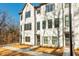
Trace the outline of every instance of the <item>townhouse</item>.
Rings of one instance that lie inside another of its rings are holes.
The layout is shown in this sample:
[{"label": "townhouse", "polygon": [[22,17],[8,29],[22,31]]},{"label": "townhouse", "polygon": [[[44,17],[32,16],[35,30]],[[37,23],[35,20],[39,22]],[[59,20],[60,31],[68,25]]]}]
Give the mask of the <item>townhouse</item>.
[{"label": "townhouse", "polygon": [[[33,6],[32,4],[28,3],[26,3],[24,7],[20,13],[19,12],[20,18],[20,36],[21,34],[20,38],[20,42],[23,44],[27,44],[41,46],[55,47],[59,47],[57,46],[61,47],[66,46],[64,47],[69,47],[70,43],[69,34],[69,15],[70,17],[69,12],[69,4],[67,3],[42,3],[38,6]],[[77,30],[79,26],[78,23],[79,22],[78,17],[79,13],[78,15],[79,11],[78,13],[79,7],[78,7],[79,5],[76,3],[72,4],[71,3],[71,7],[72,21],[72,32],[73,36],[72,34],[73,40],[73,45],[74,43],[75,47],[78,47],[79,45],[78,40],[79,42],[78,34],[78,30]]]}]

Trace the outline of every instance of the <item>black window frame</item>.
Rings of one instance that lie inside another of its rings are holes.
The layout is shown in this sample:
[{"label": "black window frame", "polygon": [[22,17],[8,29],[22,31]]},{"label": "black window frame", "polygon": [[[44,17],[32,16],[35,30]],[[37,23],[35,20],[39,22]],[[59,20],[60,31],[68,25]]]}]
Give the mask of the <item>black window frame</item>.
[{"label": "black window frame", "polygon": [[29,11],[25,13],[25,18],[29,18],[31,15],[31,11]]},{"label": "black window frame", "polygon": [[26,36],[25,39],[26,42],[30,42],[30,36]]},{"label": "black window frame", "polygon": [[69,3],[65,3],[65,8],[69,7]]},{"label": "black window frame", "polygon": [[44,38],[44,44],[48,44],[48,37],[46,35]]},{"label": "black window frame", "polygon": [[46,29],[46,20],[43,20],[42,23],[42,28],[45,29]]},{"label": "black window frame", "polygon": [[21,24],[20,30],[22,31],[22,26]]},{"label": "black window frame", "polygon": [[[65,19],[65,26],[68,27],[69,27],[69,16],[67,15],[66,14]],[[68,18],[67,20],[66,18],[67,16]]]},{"label": "black window frame", "polygon": [[37,14],[40,14],[40,9],[38,9],[37,12]]},{"label": "black window frame", "polygon": [[24,24],[24,30],[31,30],[32,28],[32,24],[30,23],[26,24]]},{"label": "black window frame", "polygon": [[59,28],[59,18],[55,18],[54,21],[54,28]]},{"label": "black window frame", "polygon": [[52,19],[49,19],[48,22],[48,29],[51,28],[52,28],[52,22],[53,24]]},{"label": "black window frame", "polygon": [[40,22],[37,22],[37,30],[40,30]]},{"label": "black window frame", "polygon": [[21,17],[21,21],[23,17],[23,16],[22,14]]},{"label": "black window frame", "polygon": [[50,12],[54,10],[55,8],[55,4],[47,4],[46,7],[46,12]]}]

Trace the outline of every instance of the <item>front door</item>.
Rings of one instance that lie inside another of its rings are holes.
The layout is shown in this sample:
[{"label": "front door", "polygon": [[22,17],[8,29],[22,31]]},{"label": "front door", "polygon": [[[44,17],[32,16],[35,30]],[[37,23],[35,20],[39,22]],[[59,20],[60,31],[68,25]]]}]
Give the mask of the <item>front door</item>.
[{"label": "front door", "polygon": [[37,45],[40,45],[40,35],[37,35]]}]

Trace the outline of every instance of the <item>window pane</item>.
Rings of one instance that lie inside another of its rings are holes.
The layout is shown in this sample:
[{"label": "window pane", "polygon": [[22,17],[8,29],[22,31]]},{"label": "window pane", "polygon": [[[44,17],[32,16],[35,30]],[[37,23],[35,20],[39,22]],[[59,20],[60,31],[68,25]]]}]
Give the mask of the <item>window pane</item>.
[{"label": "window pane", "polygon": [[69,3],[65,3],[65,8],[69,7]]},{"label": "window pane", "polygon": [[27,18],[30,17],[31,13],[30,15],[30,11],[29,11],[25,13],[25,17]]},{"label": "window pane", "polygon": [[48,20],[48,28],[52,28],[52,19],[50,20]]},{"label": "window pane", "polygon": [[49,7],[49,12],[53,10],[53,4],[50,4]]},{"label": "window pane", "polygon": [[37,22],[37,30],[40,30],[40,22]]},{"label": "window pane", "polygon": [[65,26],[69,27],[69,16],[65,16]]},{"label": "window pane", "polygon": [[37,10],[37,14],[41,13],[40,12],[40,10]]},{"label": "window pane", "polygon": [[44,44],[48,44],[48,37],[44,37]]},{"label": "window pane", "polygon": [[22,19],[22,14],[21,16],[21,21]]},{"label": "window pane", "polygon": [[30,42],[30,37],[27,37],[25,38],[26,42]]},{"label": "window pane", "polygon": [[22,24],[20,30],[22,31]]},{"label": "window pane", "polygon": [[24,26],[24,30],[26,30],[26,23]]},{"label": "window pane", "polygon": [[49,10],[49,6],[47,4],[46,8],[46,12],[50,11]]},{"label": "window pane", "polygon": [[42,28],[45,29],[46,27],[46,23],[45,19],[42,23]]},{"label": "window pane", "polygon": [[55,4],[49,4],[47,5],[46,6],[46,12],[49,12],[54,10],[55,6]]},{"label": "window pane", "polygon": [[54,22],[54,26],[55,28],[59,27],[59,19],[57,18],[55,18]]},{"label": "window pane", "polygon": [[28,24],[25,24],[24,26],[24,30],[31,30],[31,26],[32,28],[31,23]]},{"label": "window pane", "polygon": [[57,44],[57,39],[59,38],[55,37],[52,37],[52,44],[55,45]]}]

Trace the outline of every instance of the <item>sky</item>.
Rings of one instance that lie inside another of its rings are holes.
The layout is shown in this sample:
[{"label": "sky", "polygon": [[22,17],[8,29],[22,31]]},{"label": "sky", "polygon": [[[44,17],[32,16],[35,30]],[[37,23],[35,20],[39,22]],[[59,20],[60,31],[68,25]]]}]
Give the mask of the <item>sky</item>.
[{"label": "sky", "polygon": [[[23,9],[24,5],[24,3],[0,3],[0,10],[5,11],[12,17],[16,20],[11,20],[14,22],[16,22],[16,25],[20,25],[19,24],[20,19],[18,18],[20,18],[18,12],[19,14],[19,11]],[[38,6],[40,4],[36,3],[33,3],[34,6]]]}]

